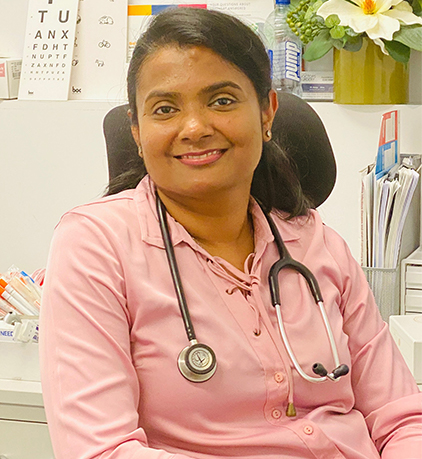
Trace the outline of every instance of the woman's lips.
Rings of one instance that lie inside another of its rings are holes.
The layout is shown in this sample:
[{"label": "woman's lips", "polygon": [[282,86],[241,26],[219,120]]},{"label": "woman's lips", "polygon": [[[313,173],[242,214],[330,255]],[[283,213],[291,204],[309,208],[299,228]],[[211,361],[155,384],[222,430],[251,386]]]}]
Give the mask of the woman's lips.
[{"label": "woman's lips", "polygon": [[222,149],[216,149],[212,150],[208,150],[200,152],[193,152],[181,155],[175,157],[182,163],[186,165],[199,166],[210,164],[217,161],[222,157],[226,150]]}]

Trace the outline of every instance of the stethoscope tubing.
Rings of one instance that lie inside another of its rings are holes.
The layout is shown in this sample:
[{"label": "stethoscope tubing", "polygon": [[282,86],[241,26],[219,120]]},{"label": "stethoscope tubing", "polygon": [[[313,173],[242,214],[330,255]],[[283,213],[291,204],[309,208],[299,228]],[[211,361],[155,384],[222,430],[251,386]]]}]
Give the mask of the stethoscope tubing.
[{"label": "stethoscope tubing", "polygon": [[158,195],[156,193],[156,204],[163,241],[164,242],[166,254],[169,264],[173,282],[180,310],[188,339],[191,343],[195,344],[197,341],[196,336],[190,315],[179,271],[175,256],[173,245],[170,236],[167,219],[167,213],[164,205]]},{"label": "stethoscope tubing", "polygon": [[316,377],[308,375],[302,368],[295,356],[286,333],[281,312],[281,306],[278,277],[279,274],[282,269],[291,269],[301,274],[308,284],[311,293],[315,301],[319,308],[324,324],[331,349],[336,370],[340,365],[339,356],[333,333],[327,316],[318,282],[312,272],[305,266],[292,258],[285,245],[273,220],[258,201],[258,203],[265,216],[273,234],[281,259],[274,263],[270,269],[268,280],[269,280],[271,298],[272,304],[275,308],[279,327],[286,350],[295,368],[302,377],[310,382],[322,382],[328,379],[338,381],[340,377],[335,377],[333,372],[324,376]]}]

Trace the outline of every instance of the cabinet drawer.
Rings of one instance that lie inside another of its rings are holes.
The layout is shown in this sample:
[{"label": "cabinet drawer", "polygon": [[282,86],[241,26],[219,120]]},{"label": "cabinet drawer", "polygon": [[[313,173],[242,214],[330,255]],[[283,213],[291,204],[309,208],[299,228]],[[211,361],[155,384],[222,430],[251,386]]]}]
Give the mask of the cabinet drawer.
[{"label": "cabinet drawer", "polygon": [[415,289],[422,289],[422,265],[407,265],[406,268],[406,288]]},{"label": "cabinet drawer", "polygon": [[405,308],[406,312],[421,312],[422,314],[422,290],[408,289],[406,289],[405,294]]},{"label": "cabinet drawer", "polygon": [[8,459],[54,459],[54,457],[49,435],[47,424],[41,423],[33,423],[17,421],[0,420],[0,455]]}]

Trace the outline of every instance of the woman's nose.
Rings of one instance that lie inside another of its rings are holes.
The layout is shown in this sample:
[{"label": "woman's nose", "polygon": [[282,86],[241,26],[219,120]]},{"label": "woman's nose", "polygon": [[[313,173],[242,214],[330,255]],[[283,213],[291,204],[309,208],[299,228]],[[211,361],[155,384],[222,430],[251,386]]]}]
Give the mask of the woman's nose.
[{"label": "woman's nose", "polygon": [[179,138],[182,140],[198,141],[205,137],[211,136],[214,132],[214,129],[212,125],[208,115],[201,111],[197,110],[188,113],[183,117],[182,122],[180,129]]}]

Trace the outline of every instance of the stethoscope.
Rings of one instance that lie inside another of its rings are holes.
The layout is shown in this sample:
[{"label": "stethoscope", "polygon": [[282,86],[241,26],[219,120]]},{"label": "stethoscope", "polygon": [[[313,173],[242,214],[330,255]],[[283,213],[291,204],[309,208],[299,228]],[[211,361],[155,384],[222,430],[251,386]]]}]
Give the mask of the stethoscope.
[{"label": "stethoscope", "polygon": [[[289,357],[298,373],[306,380],[314,383],[328,380],[337,381],[349,372],[348,366],[340,363],[337,348],[331,328],[324,306],[322,297],[318,283],[311,271],[305,266],[291,257],[272,218],[264,210],[258,202],[267,220],[276,243],[280,257],[280,259],[271,266],[269,274],[269,282],[272,305],[275,307],[281,336]],[[321,363],[316,363],[312,366],[312,370],[318,377],[307,375],[299,364],[291,347],[284,326],[281,311],[278,277],[279,272],[285,268],[295,270],[305,278],[314,299],[320,310],[328,337],[335,365],[334,369],[330,374]],[[171,274],[179,306],[189,343],[180,353],[178,357],[178,367],[182,375],[191,382],[201,382],[206,381],[214,375],[217,367],[217,361],[214,351],[207,345],[197,341],[193,325],[191,320],[169,231],[167,219],[166,208],[157,194],[156,199],[158,218]]]}]

